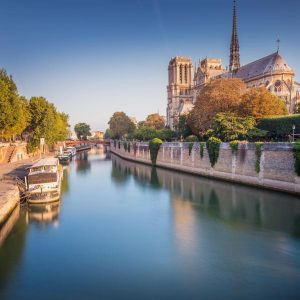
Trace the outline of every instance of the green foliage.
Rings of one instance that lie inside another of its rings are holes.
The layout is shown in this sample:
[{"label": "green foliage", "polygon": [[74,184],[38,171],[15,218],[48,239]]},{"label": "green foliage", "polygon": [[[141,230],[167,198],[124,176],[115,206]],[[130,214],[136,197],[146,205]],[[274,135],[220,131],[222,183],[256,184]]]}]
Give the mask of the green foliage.
[{"label": "green foliage", "polygon": [[189,157],[191,155],[194,144],[194,142],[190,142],[188,145],[189,151]]},{"label": "green foliage", "polygon": [[292,128],[294,124],[295,126],[295,133],[298,134],[300,133],[300,114],[293,114],[295,115],[281,116],[276,116],[267,118],[263,118],[259,120],[258,124],[258,128],[262,130],[264,130],[268,132],[267,136],[269,140],[279,141],[288,140],[288,136],[292,134]]},{"label": "green foliage", "polygon": [[164,129],[157,130],[157,137],[162,140],[165,141],[172,141],[172,139],[176,137],[176,132],[175,132],[172,130],[168,128],[162,128]]},{"label": "green foliage", "polygon": [[115,140],[113,141],[114,145],[114,147],[115,149],[117,145],[117,141]]},{"label": "green foliage", "polygon": [[92,136],[91,135],[90,129],[91,130],[89,125],[85,123],[77,123],[74,128],[76,134],[78,139],[82,139],[86,140],[88,136]]},{"label": "green foliage", "polygon": [[118,141],[118,146],[119,150],[121,147],[121,143],[122,142]]},{"label": "green foliage", "polygon": [[205,142],[200,142],[200,156],[202,160],[204,156],[204,150]]},{"label": "green foliage", "polygon": [[264,143],[260,142],[256,142],[255,145],[255,150],[256,158],[255,169],[258,174],[260,171],[260,164],[262,152],[262,150]]},{"label": "green foliage", "polygon": [[299,175],[300,177],[300,141],[298,141],[294,143],[294,148],[293,148],[295,163],[295,171],[298,177]]},{"label": "green foliage", "polygon": [[104,136],[105,139],[110,139],[114,138],[113,134],[111,130],[112,129],[107,128],[109,129],[106,129]]},{"label": "green foliage", "polygon": [[219,138],[224,141],[230,141],[239,139],[241,140],[246,139],[250,131],[255,129],[256,122],[253,117],[238,117],[235,113],[227,112],[225,113],[218,113],[213,119],[211,127],[207,132],[207,136],[214,136]]},{"label": "green foliage", "polygon": [[133,135],[133,138],[137,140],[146,141],[152,140],[154,138],[158,138],[162,140],[169,141],[171,141],[175,136],[175,132],[170,129],[166,128],[165,128],[158,130],[157,130],[154,128],[149,127],[145,126],[142,126],[135,130],[135,131]]},{"label": "green foliage", "polygon": [[232,150],[232,152],[233,154],[237,153],[238,149],[238,146],[240,141],[238,140],[234,140],[230,142],[230,146]]},{"label": "green foliage", "polygon": [[189,135],[185,140],[187,142],[197,142],[200,140],[196,137],[198,136],[193,135]]},{"label": "green foliage", "polygon": [[210,162],[212,167],[214,167],[218,159],[219,155],[219,151],[221,143],[221,140],[215,137],[210,137],[206,143],[207,149],[209,156]]},{"label": "green foliage", "polygon": [[45,98],[41,97],[32,97],[29,102],[29,109],[31,116],[31,121],[29,125],[26,130],[28,131],[30,138],[28,146],[28,149],[32,151],[40,146],[40,138],[45,138],[45,142],[49,147],[53,146],[56,142],[65,140],[67,138],[68,130],[68,115],[58,112],[53,104],[48,102]]},{"label": "green foliage", "polygon": [[130,152],[131,146],[129,141],[128,143],[127,146],[127,150],[129,154]]},{"label": "green foliage", "polygon": [[124,140],[123,145],[125,152],[126,152],[128,148],[128,144],[126,140],[125,142]]},{"label": "green foliage", "polygon": [[20,135],[25,129],[28,125],[30,120],[30,115],[28,106],[28,102],[25,97],[19,97],[16,85],[13,80],[12,77],[8,76],[5,70],[1,69],[0,72],[0,133],[2,138],[13,139],[16,135]]},{"label": "green foliage", "polygon": [[186,115],[181,115],[179,116],[178,125],[176,126],[176,130],[179,138],[184,138],[184,139],[189,136],[192,135],[192,131],[187,123],[187,120],[188,116]]},{"label": "green foliage", "polygon": [[150,157],[151,157],[152,165],[155,166],[156,164],[157,157],[160,147],[163,141],[157,138],[153,138],[149,143]]},{"label": "green foliage", "polygon": [[115,112],[108,123],[111,131],[114,138],[121,138],[127,134],[134,132],[136,126],[135,125],[127,115],[123,112]]}]

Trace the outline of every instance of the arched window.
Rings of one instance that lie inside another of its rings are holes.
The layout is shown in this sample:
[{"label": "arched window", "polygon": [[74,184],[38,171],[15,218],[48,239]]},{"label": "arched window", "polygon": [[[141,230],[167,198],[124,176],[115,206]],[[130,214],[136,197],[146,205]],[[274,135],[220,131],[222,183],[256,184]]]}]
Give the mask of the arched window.
[{"label": "arched window", "polygon": [[281,92],[282,90],[282,82],[279,80],[277,80],[274,85],[274,91],[277,92]]},{"label": "arched window", "polygon": [[182,73],[183,69],[182,71],[182,66],[181,64],[179,68],[180,70],[180,83],[182,83],[182,76],[183,74]]},{"label": "arched window", "polygon": [[187,65],[185,65],[185,81],[187,84],[188,80],[188,76]]}]

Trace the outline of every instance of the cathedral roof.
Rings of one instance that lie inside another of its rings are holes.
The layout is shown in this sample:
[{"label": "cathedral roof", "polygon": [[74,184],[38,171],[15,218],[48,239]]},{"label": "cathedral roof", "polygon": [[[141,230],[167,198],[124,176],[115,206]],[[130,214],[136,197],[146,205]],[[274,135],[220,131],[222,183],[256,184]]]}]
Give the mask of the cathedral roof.
[{"label": "cathedral roof", "polygon": [[255,61],[243,66],[237,70],[237,71],[234,76],[235,77],[245,80],[262,75],[275,72],[293,72],[292,68],[291,68],[278,52],[276,52],[272,54]]}]

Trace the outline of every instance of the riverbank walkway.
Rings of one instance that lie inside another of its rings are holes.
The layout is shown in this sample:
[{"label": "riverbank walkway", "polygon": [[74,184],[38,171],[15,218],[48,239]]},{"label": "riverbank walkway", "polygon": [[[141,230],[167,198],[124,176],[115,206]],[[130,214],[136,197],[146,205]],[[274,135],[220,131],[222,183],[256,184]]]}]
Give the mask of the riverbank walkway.
[{"label": "riverbank walkway", "polygon": [[18,206],[20,198],[19,197],[19,189],[14,178],[17,177],[23,179],[26,174],[26,168],[30,166],[35,162],[40,159],[40,156],[36,156],[31,158],[12,163],[0,164],[0,227],[4,223],[17,206]]}]

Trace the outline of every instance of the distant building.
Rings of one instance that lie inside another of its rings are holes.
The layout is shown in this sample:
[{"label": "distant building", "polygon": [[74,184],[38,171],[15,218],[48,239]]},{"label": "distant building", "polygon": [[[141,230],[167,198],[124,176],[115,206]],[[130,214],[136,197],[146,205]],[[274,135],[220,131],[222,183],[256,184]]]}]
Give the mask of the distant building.
[{"label": "distant building", "polygon": [[138,123],[137,119],[134,117],[129,117],[132,123],[137,127]]},{"label": "distant building", "polygon": [[243,66],[240,66],[240,57],[236,18],[236,1],[234,0],[233,11],[233,22],[231,43],[230,50],[230,62],[229,69],[225,69],[220,58],[206,58],[199,62],[198,66],[193,67],[191,58],[183,57],[175,57],[170,60],[168,69],[169,79],[169,84],[167,88],[168,99],[167,108],[167,125],[174,129],[178,120],[179,115],[186,114],[192,109],[197,97],[202,89],[211,79],[220,78],[239,78],[243,80],[248,88],[253,87],[265,87],[271,92],[283,100],[287,107],[289,113],[294,113],[296,104],[300,102],[300,84],[294,80],[295,75],[294,71],[287,63],[279,52],[279,46],[276,52]]},{"label": "distant building", "polygon": [[69,127],[68,125],[68,139],[71,140],[77,140],[77,137],[75,131],[72,130],[70,125]]},{"label": "distant building", "polygon": [[102,131],[92,131],[91,134],[90,139],[99,140],[103,140],[104,138],[104,132]]}]

